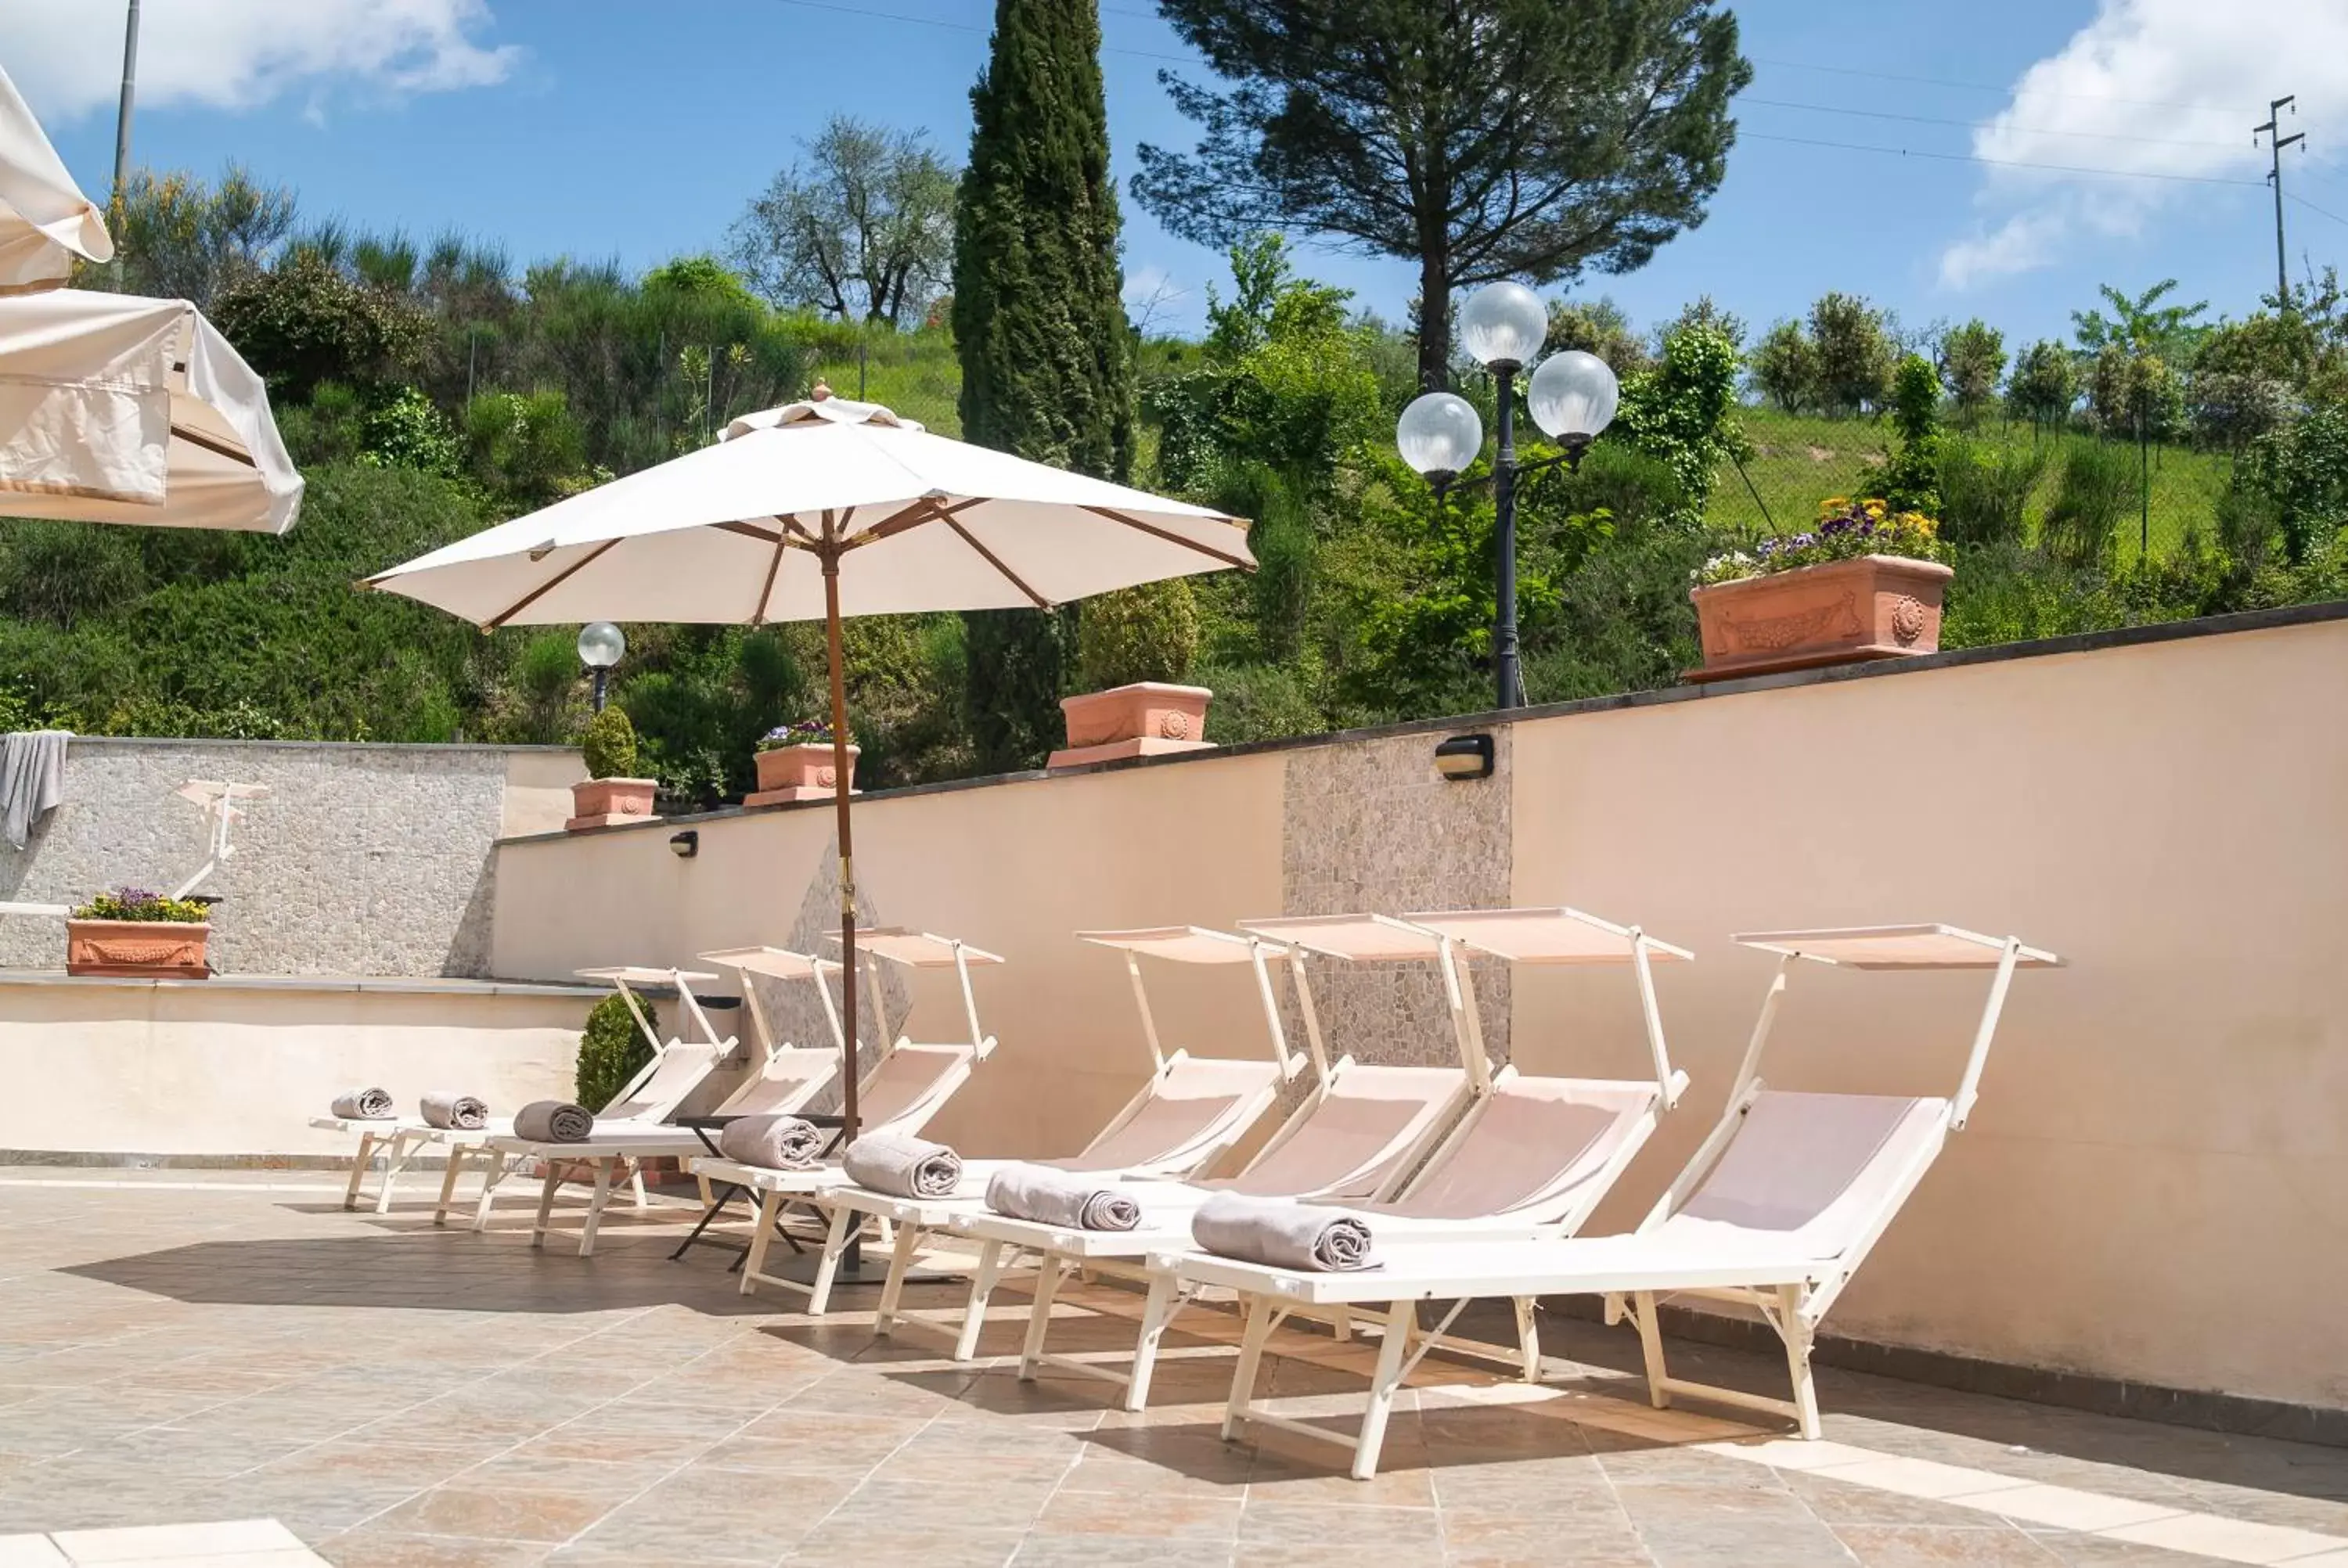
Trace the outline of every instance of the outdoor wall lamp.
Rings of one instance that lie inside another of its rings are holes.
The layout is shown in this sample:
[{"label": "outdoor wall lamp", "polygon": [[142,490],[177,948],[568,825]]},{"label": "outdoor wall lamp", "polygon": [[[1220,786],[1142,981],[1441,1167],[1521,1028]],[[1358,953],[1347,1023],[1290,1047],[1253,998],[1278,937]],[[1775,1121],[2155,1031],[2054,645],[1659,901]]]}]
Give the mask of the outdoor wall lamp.
[{"label": "outdoor wall lamp", "polygon": [[624,654],[626,647],[624,637],[619,627],[609,621],[597,621],[582,628],[576,643],[578,656],[592,676],[592,711],[599,712],[605,707],[608,672]]},{"label": "outdoor wall lamp", "polygon": [[1448,737],[1438,743],[1434,753],[1437,770],[1446,780],[1462,782],[1490,777],[1495,770],[1495,742],[1490,733],[1470,733]]},{"label": "outdoor wall lamp", "polygon": [[[1548,314],[1539,297],[1519,283],[1500,281],[1469,297],[1460,313],[1460,338],[1468,353],[1495,374],[1497,386],[1498,449],[1491,473],[1498,529],[1495,669],[1500,709],[1523,705],[1517,628],[1515,538],[1516,477],[1561,462],[1575,470],[1590,442],[1612,422],[1620,397],[1617,378],[1601,359],[1582,351],[1566,351],[1543,361],[1528,381],[1528,401],[1535,422],[1564,448],[1560,456],[1519,465],[1514,453],[1514,376],[1538,354],[1548,334]],[[1443,496],[1482,452],[1483,430],[1474,405],[1451,392],[1430,392],[1414,400],[1400,415],[1395,435],[1400,456]]]},{"label": "outdoor wall lamp", "polygon": [[689,859],[696,856],[698,850],[698,831],[695,829],[686,829],[672,835],[668,841],[670,851],[680,859]]}]

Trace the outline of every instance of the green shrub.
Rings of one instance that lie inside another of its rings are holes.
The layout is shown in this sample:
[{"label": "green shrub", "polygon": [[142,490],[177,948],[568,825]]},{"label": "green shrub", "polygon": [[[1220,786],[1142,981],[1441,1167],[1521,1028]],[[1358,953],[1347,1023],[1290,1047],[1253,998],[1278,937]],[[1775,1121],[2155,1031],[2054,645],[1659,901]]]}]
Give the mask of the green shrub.
[{"label": "green shrub", "polygon": [[1138,682],[1182,682],[1187,680],[1197,654],[1199,633],[1197,609],[1189,579],[1178,578],[1106,594],[1084,602],[1079,612],[1077,640],[1079,675],[1086,691],[1098,691]]},{"label": "green shrub", "polygon": [[1946,437],[1941,444],[1938,481],[1941,500],[1940,538],[1955,546],[2019,545],[2024,540],[2026,503],[2047,468],[2048,454],[2035,446],[1979,442],[1961,437]]},{"label": "green shrub", "polygon": [[2063,455],[2055,492],[2041,527],[2040,547],[2054,559],[2075,569],[2101,565],[2110,558],[2122,524],[2138,512],[2143,496],[2137,453],[2129,446],[2093,440],[2074,441]]},{"label": "green shrub", "polygon": [[2297,566],[2309,559],[2321,541],[2348,524],[2348,406],[2321,406],[2253,443],[2245,464],[2247,480],[2275,505],[2289,561]]},{"label": "green shrub", "polygon": [[[603,999],[592,1009],[581,1037],[576,1066],[574,1092],[577,1104],[600,1112],[652,1058],[652,1048],[623,997],[616,994]],[[640,999],[654,1031],[659,1029],[659,1016],[652,1002]]]},{"label": "green shrub", "polygon": [[1893,511],[1917,511],[1931,515],[1939,512],[1939,407],[1941,390],[1938,373],[1923,356],[1910,354],[1899,363],[1892,380],[1892,419],[1900,437],[1898,446],[1883,467],[1879,487],[1884,500]]},{"label": "green shrub", "polygon": [[637,776],[638,751],[635,731],[625,711],[614,704],[595,714],[586,726],[582,738],[582,749],[591,778],[602,779]]}]

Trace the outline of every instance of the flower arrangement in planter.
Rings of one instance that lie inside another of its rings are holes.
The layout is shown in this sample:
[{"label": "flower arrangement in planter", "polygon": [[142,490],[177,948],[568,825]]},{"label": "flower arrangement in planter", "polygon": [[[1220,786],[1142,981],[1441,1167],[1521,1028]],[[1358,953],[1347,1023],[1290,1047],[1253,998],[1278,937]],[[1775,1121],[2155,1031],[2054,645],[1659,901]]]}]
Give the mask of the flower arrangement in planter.
[{"label": "flower arrangement in planter", "polygon": [[[746,807],[834,797],[837,786],[837,764],[833,729],[828,719],[812,718],[776,727],[759,739],[756,753],[758,789],[744,798]],[[860,749],[851,743],[845,749],[853,794],[852,778]]]},{"label": "flower arrangement in planter", "polygon": [[98,894],[71,913],[67,921],[68,975],[203,979],[211,973],[207,956],[210,909],[207,903],[129,887]]},{"label": "flower arrangement in planter", "polygon": [[1761,541],[1752,549],[1715,554],[1698,569],[1691,593],[1698,616],[1704,665],[1685,678],[1706,680],[1936,651],[1944,589],[1952,576],[1934,520],[1916,512],[1891,512],[1882,500],[1834,497],[1821,504],[1819,520],[1809,529]]},{"label": "flower arrangement in planter", "polygon": [[591,777],[573,784],[574,814],[565,824],[568,831],[580,831],[619,823],[657,821],[654,809],[657,780],[633,776],[639,764],[636,734],[623,710],[614,706],[602,709],[592,717],[582,737],[582,752]]},{"label": "flower arrangement in planter", "polygon": [[1078,661],[1080,676],[1095,691],[1062,699],[1067,744],[1049,756],[1047,766],[1053,767],[1200,748],[1210,744],[1203,737],[1211,689],[1181,684],[1196,656],[1199,636],[1196,606],[1188,579],[1179,578],[1109,593],[1085,602],[1078,613]]}]

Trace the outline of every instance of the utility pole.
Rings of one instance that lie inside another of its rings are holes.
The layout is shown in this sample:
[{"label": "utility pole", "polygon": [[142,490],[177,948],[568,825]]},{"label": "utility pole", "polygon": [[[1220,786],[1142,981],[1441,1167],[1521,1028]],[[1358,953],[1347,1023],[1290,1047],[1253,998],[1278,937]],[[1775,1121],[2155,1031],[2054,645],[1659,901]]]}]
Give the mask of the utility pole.
[{"label": "utility pole", "polygon": [[2273,186],[2278,274],[2278,309],[2289,310],[2290,302],[2284,229],[2283,194],[2281,183],[2280,154],[2283,148],[2304,139],[2304,132],[2282,138],[2279,129],[2281,111],[2290,106],[2295,117],[2295,94],[2271,101],[2271,119],[2254,128],[2254,147],[2260,135],[2268,136],[2271,157],[2270,182]]},{"label": "utility pole", "polygon": [[[135,79],[140,0],[128,0],[123,71],[120,91],[110,216],[118,228],[123,212],[129,163],[129,149],[135,91]],[[116,234],[115,280],[118,290],[122,286],[123,266],[120,234]]]}]

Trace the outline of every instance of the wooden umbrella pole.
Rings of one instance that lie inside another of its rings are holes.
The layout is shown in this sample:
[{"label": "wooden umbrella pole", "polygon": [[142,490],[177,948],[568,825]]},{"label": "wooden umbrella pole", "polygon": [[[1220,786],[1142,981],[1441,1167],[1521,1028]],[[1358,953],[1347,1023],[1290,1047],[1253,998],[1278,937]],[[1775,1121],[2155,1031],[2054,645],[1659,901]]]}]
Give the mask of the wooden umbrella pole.
[{"label": "wooden umbrella pole", "polygon": [[842,1147],[856,1137],[859,1127],[859,1061],[857,1027],[858,1003],[855,893],[850,814],[850,764],[849,761],[838,554],[827,549],[821,557],[825,588],[837,835],[839,839],[842,963],[842,1017],[848,1052],[844,1078]]}]

